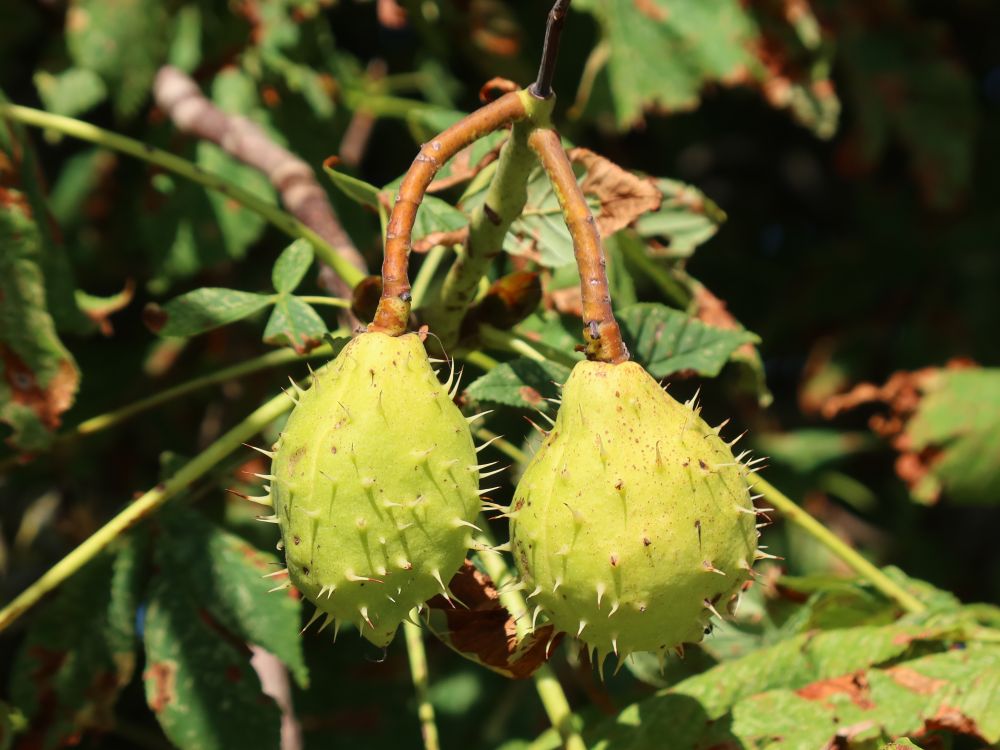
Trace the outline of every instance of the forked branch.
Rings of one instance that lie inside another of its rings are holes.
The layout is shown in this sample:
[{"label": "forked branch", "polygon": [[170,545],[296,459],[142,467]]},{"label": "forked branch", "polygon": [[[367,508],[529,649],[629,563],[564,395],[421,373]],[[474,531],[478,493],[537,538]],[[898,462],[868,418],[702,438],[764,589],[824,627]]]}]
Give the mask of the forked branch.
[{"label": "forked branch", "polygon": [[529,137],[529,144],[537,153],[551,181],[573,241],[576,261],[580,271],[584,329],[585,349],[588,359],[616,364],[629,360],[629,354],[622,340],[619,326],[613,314],[606,270],[606,258],[596,222],[556,131],[549,129],[537,129]]},{"label": "forked branch", "polygon": [[411,247],[412,232],[418,209],[429,185],[440,168],[454,155],[485,135],[526,116],[527,112],[521,92],[511,92],[475,111],[422,146],[400,185],[387,227],[382,273],[383,291],[374,319],[368,330],[397,335],[405,333],[411,305],[411,289],[408,274],[408,260]]}]

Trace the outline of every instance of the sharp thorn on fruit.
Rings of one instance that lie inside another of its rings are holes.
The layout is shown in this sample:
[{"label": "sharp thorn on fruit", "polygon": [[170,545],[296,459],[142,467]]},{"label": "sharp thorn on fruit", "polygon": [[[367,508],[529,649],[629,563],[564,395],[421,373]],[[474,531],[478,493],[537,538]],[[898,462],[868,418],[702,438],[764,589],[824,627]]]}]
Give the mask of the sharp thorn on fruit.
[{"label": "sharp thorn on fruit", "polygon": [[454,384],[454,385],[449,392],[449,399],[454,400],[457,395],[459,390],[462,377],[464,373],[464,366],[459,372]]},{"label": "sharp thorn on fruit", "polygon": [[718,574],[724,577],[727,575],[725,572],[717,568],[709,561],[705,560],[702,564],[704,569],[708,572]]},{"label": "sharp thorn on fruit", "polygon": [[535,409],[536,413],[548,422],[551,426],[555,426],[555,420],[554,420],[542,411]]},{"label": "sharp thorn on fruit", "polygon": [[300,631],[300,635],[304,634],[315,621],[325,614],[323,611],[317,608],[311,617],[305,625]]},{"label": "sharp thorn on fruit", "polygon": [[275,452],[266,450],[246,443],[243,443],[244,446],[251,449],[256,451],[269,458],[273,459],[276,454]]},{"label": "sharp thorn on fruit", "polygon": [[719,614],[711,600],[707,599],[703,599],[703,604],[716,618],[722,619],[722,616]]},{"label": "sharp thorn on fruit", "polygon": [[359,612],[364,622],[374,631],[374,626],[369,616],[368,609],[366,606],[359,607]]},{"label": "sharp thorn on fruit", "polygon": [[497,435],[491,438],[490,438],[476,448],[476,453],[480,452],[489,446],[496,441],[502,439],[503,435]]},{"label": "sharp thorn on fruit", "polygon": [[549,433],[542,428],[526,416],[524,416],[525,421],[527,421],[543,438],[547,437]]}]

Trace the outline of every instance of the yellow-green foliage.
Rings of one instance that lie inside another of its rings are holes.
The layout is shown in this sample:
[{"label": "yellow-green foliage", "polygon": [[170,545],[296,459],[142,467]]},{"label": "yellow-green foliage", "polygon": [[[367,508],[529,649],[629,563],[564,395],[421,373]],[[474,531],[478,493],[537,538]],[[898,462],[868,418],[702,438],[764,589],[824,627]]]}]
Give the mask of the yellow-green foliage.
[{"label": "yellow-green foliage", "polygon": [[410,610],[441,591],[461,564],[470,545],[470,528],[479,512],[477,456],[467,422],[435,375],[419,338],[412,334],[398,337],[366,332],[351,342],[300,398],[280,438],[272,463],[271,492],[276,520],[280,525],[290,580],[332,622],[352,621],[372,644],[386,645]]},{"label": "yellow-green foliage", "polygon": [[596,649],[599,665],[612,650],[622,658],[632,651],[656,651],[661,655],[679,643],[700,641],[714,611],[733,606],[755,560],[757,532],[744,466],[736,461],[728,445],[688,406],[673,400],[639,364],[577,363],[565,387],[556,423],[521,479],[512,502],[512,550],[532,602],[558,627]]}]

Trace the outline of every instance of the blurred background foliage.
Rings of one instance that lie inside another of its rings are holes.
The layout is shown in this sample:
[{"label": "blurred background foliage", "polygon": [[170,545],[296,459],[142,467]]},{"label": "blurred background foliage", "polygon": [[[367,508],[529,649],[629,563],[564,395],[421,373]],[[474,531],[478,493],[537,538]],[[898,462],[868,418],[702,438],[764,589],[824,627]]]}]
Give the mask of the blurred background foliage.
[{"label": "blurred background foliage", "polygon": [[[658,177],[665,206],[608,241],[618,305],[654,301],[758,334],[760,344],[731,341],[734,363],[712,380],[676,375],[674,395],[690,395],[700,385],[710,424],[730,416],[758,453],[771,456],[767,477],[865,554],[968,602],[1000,600],[1000,561],[994,540],[1000,519],[1000,394],[993,368],[1000,362],[997,295],[1000,277],[1000,7],[987,0],[936,3],[919,0],[577,0],[563,39],[555,120],[565,138],[630,170]],[[181,456],[195,454],[285,380],[266,372],[194,394],[154,413],[14,468],[14,449],[44,449],[59,418],[68,425],[263,351],[259,325],[235,324],[193,339],[157,339],[143,323],[142,309],[200,287],[269,291],[273,262],[288,240],[240,205],[153,166],[50,133],[10,127],[0,134],[5,241],[43,268],[45,302],[14,308],[15,251],[0,259],[6,303],[0,336],[5,352],[28,339],[43,366],[35,374],[64,394],[48,420],[25,414],[12,395],[14,366],[0,390],[0,429],[9,439],[0,486],[0,589],[5,600],[28,584]],[[165,63],[186,71],[221,110],[246,116],[317,169],[331,154],[342,157],[336,170],[380,187],[399,177],[423,140],[477,104],[482,83],[498,75],[526,85],[534,76],[544,27],[539,3],[492,0],[321,1],[311,0],[5,0],[0,6],[0,90],[7,100],[86,120],[182,155],[270,201],[277,195],[265,176],[214,146],[179,133],[152,100],[153,77]],[[144,707],[142,664],[132,664],[135,623],[116,609],[125,593],[101,609],[109,578],[126,593],[136,566],[152,565],[151,580],[137,604],[148,653],[175,647],[150,635],[170,617],[192,620],[194,650],[220,626],[242,633],[254,617],[218,587],[189,585],[242,543],[272,549],[272,540],[222,488],[240,482],[244,456],[220,468],[199,502],[214,526],[167,513],[92,572],[93,590],[74,578],[77,595],[54,600],[47,621],[100,630],[104,644],[90,669],[111,668],[103,696],[88,696],[84,715],[62,715],[24,747],[54,747],[68,738],[89,747],[164,746],[165,738]],[[418,737],[402,647],[377,654],[349,635],[333,647],[315,636],[283,661],[312,679],[293,696],[309,747],[397,747]],[[798,620],[831,617],[846,606],[851,624],[879,625],[891,619],[884,605],[846,588],[812,592],[823,575],[847,571],[810,538],[781,525],[768,532],[771,551],[787,556],[783,584],[768,573],[752,628],[720,635],[668,670],[667,683],[808,628]],[[535,738],[546,726],[528,682],[511,682],[460,660],[436,642],[431,648],[433,696],[446,746],[499,746],[512,737]],[[598,715],[624,708],[662,678],[639,665],[602,685],[571,654],[558,666],[571,698]],[[5,637],[0,658],[9,700],[30,715],[46,697],[25,685],[44,676],[45,662],[24,666],[24,640],[45,648],[77,648],[63,626]],[[514,248],[542,267],[547,310],[572,311],[562,292],[576,282],[556,237],[539,241],[528,223]],[[379,268],[379,216],[320,175],[337,213],[371,269]],[[538,314],[523,324],[568,352],[573,342],[551,318]],[[482,379],[465,399],[509,403],[503,383]],[[517,442],[531,431],[514,411],[490,427]],[[204,651],[222,675],[242,644]],[[919,371],[875,393],[850,391],[860,383],[884,384],[896,371]],[[58,701],[83,700],[84,686],[67,681]],[[298,292],[324,293],[311,275]],[[277,729],[262,712],[259,737]],[[810,607],[791,618],[787,608],[807,600]],[[178,544],[204,540],[185,556]],[[336,311],[318,309],[331,329]],[[153,557],[140,550],[159,537]],[[206,600],[217,608],[198,620]],[[253,642],[268,644],[266,625]]]}]

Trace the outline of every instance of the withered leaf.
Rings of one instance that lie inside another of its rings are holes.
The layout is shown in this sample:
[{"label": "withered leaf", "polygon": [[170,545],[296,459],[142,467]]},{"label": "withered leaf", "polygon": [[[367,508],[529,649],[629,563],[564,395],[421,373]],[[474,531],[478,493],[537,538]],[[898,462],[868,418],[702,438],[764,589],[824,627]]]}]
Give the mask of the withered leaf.
[{"label": "withered leaf", "polygon": [[500,604],[497,591],[490,577],[479,571],[471,561],[466,561],[450,582],[449,587],[454,596],[454,605],[439,595],[429,601],[428,627],[435,636],[462,656],[502,675],[516,679],[526,679],[546,660],[546,656],[561,638],[563,634],[555,634],[552,624],[542,625],[518,642],[513,615]]}]

